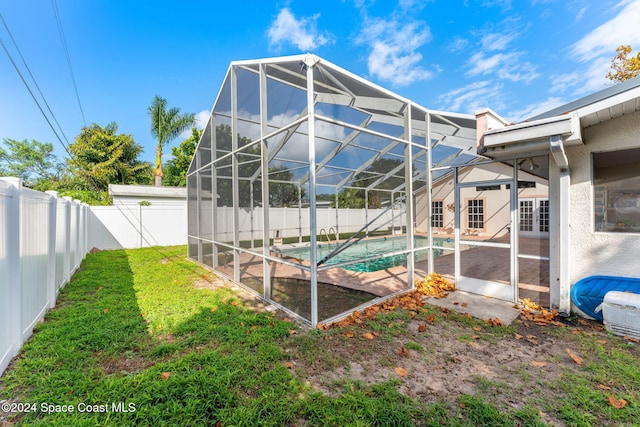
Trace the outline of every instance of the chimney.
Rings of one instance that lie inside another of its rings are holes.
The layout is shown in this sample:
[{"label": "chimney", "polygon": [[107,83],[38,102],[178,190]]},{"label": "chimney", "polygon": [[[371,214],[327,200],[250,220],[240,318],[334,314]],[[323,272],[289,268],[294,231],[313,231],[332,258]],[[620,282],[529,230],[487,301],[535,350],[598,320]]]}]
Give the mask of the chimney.
[{"label": "chimney", "polygon": [[488,108],[484,108],[475,112],[476,120],[476,139],[477,153],[482,154],[486,152],[486,149],[484,143],[484,135],[486,131],[506,127],[509,123],[504,119],[492,110]]}]

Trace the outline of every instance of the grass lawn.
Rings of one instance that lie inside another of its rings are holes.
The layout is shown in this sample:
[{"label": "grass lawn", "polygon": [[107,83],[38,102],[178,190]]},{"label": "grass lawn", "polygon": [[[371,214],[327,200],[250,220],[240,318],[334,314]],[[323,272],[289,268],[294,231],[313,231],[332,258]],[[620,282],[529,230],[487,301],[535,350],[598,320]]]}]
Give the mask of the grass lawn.
[{"label": "grass lawn", "polygon": [[[528,426],[565,425],[569,426],[640,425],[640,345],[608,334],[594,323],[576,321],[567,327],[533,325],[518,319],[512,327],[489,327],[486,323],[427,305],[413,310],[398,309],[379,314],[377,318],[325,331],[301,329],[282,316],[265,311],[259,301],[242,298],[243,294],[227,287],[210,285],[216,276],[185,259],[186,247],[106,251],[88,255],[71,282],[61,292],[57,307],[49,312],[0,381],[0,425],[67,426],[267,426]],[[578,364],[566,349],[583,362]]]}]

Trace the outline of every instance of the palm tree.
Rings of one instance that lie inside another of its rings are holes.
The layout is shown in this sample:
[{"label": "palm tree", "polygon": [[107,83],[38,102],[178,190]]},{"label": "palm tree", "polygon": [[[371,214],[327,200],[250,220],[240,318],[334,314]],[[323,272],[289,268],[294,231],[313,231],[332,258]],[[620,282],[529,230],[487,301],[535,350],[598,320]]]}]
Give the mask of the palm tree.
[{"label": "palm tree", "polygon": [[157,95],[153,99],[151,106],[147,109],[151,120],[151,133],[153,137],[157,138],[155,176],[155,186],[162,186],[162,152],[164,145],[174,139],[187,129],[194,125],[195,121],[194,114],[184,113],[180,114],[180,109],[176,107],[167,110],[167,100]]}]

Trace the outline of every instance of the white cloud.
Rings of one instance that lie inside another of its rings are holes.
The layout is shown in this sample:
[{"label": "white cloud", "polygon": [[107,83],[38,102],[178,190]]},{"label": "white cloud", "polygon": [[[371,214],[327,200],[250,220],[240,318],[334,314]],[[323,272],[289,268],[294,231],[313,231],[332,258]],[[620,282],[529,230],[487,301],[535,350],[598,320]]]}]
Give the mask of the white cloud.
[{"label": "white cloud", "polygon": [[495,84],[487,80],[471,83],[461,88],[455,89],[439,96],[436,100],[439,109],[449,111],[473,114],[478,110],[486,107],[490,105],[492,109],[497,110],[504,109],[504,103],[503,98],[500,93],[503,87],[501,83]]},{"label": "white cloud", "polygon": [[[510,28],[501,32],[492,32],[484,34],[480,39],[480,47],[479,51],[470,57],[466,65],[468,68],[466,75],[471,77],[480,75],[485,76],[494,76],[501,80],[505,80],[513,82],[521,82],[527,84],[540,76],[535,65],[521,58],[526,56],[524,52],[515,50],[509,50],[509,44],[517,38],[518,34],[514,29]],[[508,26],[512,26],[517,24],[517,22],[507,21]]]},{"label": "white cloud", "polygon": [[486,51],[491,51],[502,50],[506,49],[508,44],[515,39],[516,35],[512,33],[493,33],[487,34],[482,37],[481,42],[482,48]]},{"label": "white cloud", "polygon": [[201,129],[203,129],[206,125],[209,119],[210,115],[210,111],[208,110],[202,110],[195,115],[195,122],[196,128]]},{"label": "white cloud", "polygon": [[308,51],[332,42],[331,37],[320,33],[317,28],[316,22],[319,17],[319,14],[308,17],[302,17],[298,20],[288,8],[283,8],[269,28],[267,32],[269,44],[277,49],[283,45],[290,44],[303,51]]},{"label": "white cloud", "polygon": [[640,24],[640,0],[623,0],[615,7],[620,9],[617,15],[613,18],[599,26],[577,42],[572,45],[570,53],[581,62],[585,62],[593,60],[603,55],[607,55],[608,59],[615,55],[615,49],[622,44],[636,46],[640,45],[640,31],[637,29]]},{"label": "white cloud", "polygon": [[472,67],[466,74],[470,76],[493,74],[500,79],[516,82],[521,82],[528,83],[539,76],[534,65],[526,61],[521,61],[522,53],[520,52],[497,53],[486,57],[482,51],[473,55],[467,63]]},{"label": "white cloud", "polygon": [[558,97],[551,97],[533,104],[530,104],[519,110],[510,112],[505,118],[514,123],[517,123],[552,109],[566,103],[565,99]]},{"label": "white cloud", "polygon": [[450,43],[449,48],[452,52],[458,52],[463,50],[468,46],[469,42],[468,40],[460,37],[457,37]]},{"label": "white cloud", "polygon": [[550,93],[561,93],[568,92],[574,95],[582,95],[603,89],[607,85],[612,83],[605,77],[610,68],[610,61],[615,55],[615,49],[620,45],[640,46],[640,32],[637,28],[640,23],[640,0],[623,0],[613,8],[618,10],[617,14],[612,18],[591,31],[579,40],[570,46],[569,55],[583,65],[577,72],[553,76]]},{"label": "white cloud", "polygon": [[388,17],[386,18],[372,18],[364,20],[363,28],[356,40],[357,43],[368,45],[371,51],[368,57],[368,68],[371,75],[381,80],[390,82],[395,86],[403,86],[432,77],[433,72],[419,65],[424,57],[417,50],[432,39],[429,27],[422,21],[403,21],[399,18]]}]

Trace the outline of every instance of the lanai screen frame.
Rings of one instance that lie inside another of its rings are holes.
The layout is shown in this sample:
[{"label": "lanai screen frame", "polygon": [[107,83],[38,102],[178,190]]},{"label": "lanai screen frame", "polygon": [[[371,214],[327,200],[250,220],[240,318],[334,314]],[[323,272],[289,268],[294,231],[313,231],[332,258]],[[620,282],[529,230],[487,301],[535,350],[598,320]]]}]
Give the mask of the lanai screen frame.
[{"label": "lanai screen frame", "polygon": [[[327,319],[318,319],[318,273],[328,266],[319,265],[317,250],[317,216],[318,210],[317,187],[335,187],[335,204],[338,209],[338,190],[349,187],[355,178],[367,172],[367,165],[393,153],[404,162],[385,174],[370,177],[367,190],[386,191],[392,195],[404,193],[404,221],[406,225],[407,287],[403,292],[414,287],[414,241],[416,214],[416,192],[426,194],[426,206],[418,206],[426,215],[428,244],[418,249],[428,252],[428,272],[433,271],[433,233],[431,225],[431,182],[441,177],[454,166],[470,163],[481,158],[476,153],[475,116],[430,110],[380,87],[312,54],[231,63],[187,174],[188,196],[188,257],[219,272],[220,249],[232,254],[233,273],[224,275],[242,285],[239,260],[242,253],[249,252],[240,245],[240,216],[242,191],[240,182],[250,183],[251,241],[253,246],[254,196],[261,200],[262,234],[262,253],[251,253],[262,259],[264,288],[260,295],[271,302],[270,264],[289,262],[270,254],[274,236],[270,226],[269,187],[270,164],[292,137],[306,137],[309,158],[296,164],[290,159],[286,163],[291,174],[288,183],[306,189],[309,209],[309,265],[295,264],[296,268],[308,271],[310,277],[311,297],[310,318],[302,317],[280,304],[276,304],[314,326],[349,313],[353,309]],[[271,81],[295,89],[299,107],[306,107],[282,126],[278,126],[268,112],[272,94],[268,89]],[[331,161],[361,135],[389,142],[386,146],[364,147],[373,153],[364,163],[350,168],[343,165],[330,165]],[[324,143],[327,138],[319,135],[318,126],[338,126],[351,132],[341,140],[332,141],[334,148],[319,158],[315,143]],[[233,230],[221,230],[218,201],[230,197],[222,190],[231,190]],[[229,125],[231,148],[225,151],[216,146],[219,125]],[[247,79],[258,80],[258,94],[238,88]],[[404,176],[404,182],[391,189],[376,188],[380,183]],[[252,176],[240,176],[249,163],[255,164]],[[252,138],[243,138],[240,134],[243,128],[252,127]],[[318,172],[330,169],[337,178],[318,176]],[[232,241],[223,241],[220,235],[231,232]],[[388,127],[403,131],[395,135],[385,132]],[[361,122],[353,117],[343,118],[342,113],[366,118]],[[302,192],[298,190],[298,208],[303,204]],[[252,185],[259,178],[261,190],[257,191]],[[327,104],[335,114],[323,112]],[[340,180],[333,184],[324,178]],[[252,105],[245,112],[244,102]]]}]

